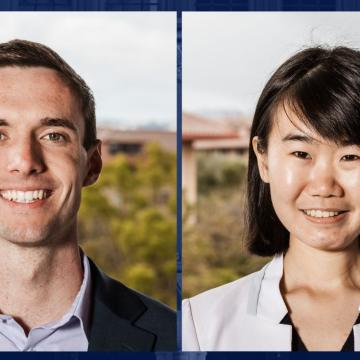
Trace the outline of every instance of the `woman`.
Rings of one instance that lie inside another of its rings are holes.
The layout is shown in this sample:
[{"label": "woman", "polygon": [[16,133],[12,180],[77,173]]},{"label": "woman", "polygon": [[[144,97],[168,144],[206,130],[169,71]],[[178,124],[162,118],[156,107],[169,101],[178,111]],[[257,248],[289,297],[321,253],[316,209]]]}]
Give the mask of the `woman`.
[{"label": "woman", "polygon": [[272,261],[259,271],[233,282],[208,291],[183,302],[183,350],[226,351],[248,350],[281,351],[321,350],[326,351],[349,351],[360,350],[360,268],[359,245],[360,223],[360,52],[349,48],[338,47],[333,49],[311,48],[299,52],[284,63],[269,80],[260,97],[253,120],[249,152],[247,224],[248,228],[249,250],[254,254],[274,257]]}]

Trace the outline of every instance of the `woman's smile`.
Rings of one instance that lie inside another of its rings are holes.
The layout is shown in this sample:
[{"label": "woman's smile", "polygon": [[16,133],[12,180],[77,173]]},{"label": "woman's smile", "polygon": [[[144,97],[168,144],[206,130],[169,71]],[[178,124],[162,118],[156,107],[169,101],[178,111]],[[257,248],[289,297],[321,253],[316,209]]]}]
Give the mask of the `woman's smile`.
[{"label": "woman's smile", "polygon": [[307,209],[305,210],[300,210],[304,215],[307,220],[313,223],[318,224],[332,224],[340,222],[346,219],[347,211],[333,210]]}]

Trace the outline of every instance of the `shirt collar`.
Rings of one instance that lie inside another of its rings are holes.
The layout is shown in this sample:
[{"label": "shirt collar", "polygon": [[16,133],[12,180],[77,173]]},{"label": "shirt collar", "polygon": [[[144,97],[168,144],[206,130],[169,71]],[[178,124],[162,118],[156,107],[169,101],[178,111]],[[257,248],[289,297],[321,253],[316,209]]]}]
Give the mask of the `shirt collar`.
[{"label": "shirt collar", "polygon": [[81,326],[88,338],[89,336],[89,319],[90,313],[91,291],[91,285],[90,266],[89,261],[86,255],[81,251],[84,274],[82,283],[78,293],[74,301],[66,314],[62,316],[62,318],[56,321],[47,324],[42,327],[46,327],[54,329],[59,327],[65,324],[70,321],[74,317],[79,319]]},{"label": "shirt collar", "polygon": [[[84,276],[82,284],[77,297],[78,298],[77,303],[75,306],[74,313],[73,315],[77,317],[80,321],[84,331],[88,337],[89,333],[89,323],[91,295],[91,285],[90,266],[89,261],[86,255],[82,252],[83,262]],[[75,300],[74,304],[77,301]]]}]

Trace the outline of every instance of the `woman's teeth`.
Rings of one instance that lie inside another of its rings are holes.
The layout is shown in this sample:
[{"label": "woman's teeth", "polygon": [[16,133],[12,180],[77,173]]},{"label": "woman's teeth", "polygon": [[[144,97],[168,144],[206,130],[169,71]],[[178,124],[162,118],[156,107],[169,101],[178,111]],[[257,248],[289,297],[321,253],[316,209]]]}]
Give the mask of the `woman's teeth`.
[{"label": "woman's teeth", "polygon": [[306,215],[318,218],[332,217],[336,216],[340,214],[340,211],[330,211],[312,210],[303,210]]}]

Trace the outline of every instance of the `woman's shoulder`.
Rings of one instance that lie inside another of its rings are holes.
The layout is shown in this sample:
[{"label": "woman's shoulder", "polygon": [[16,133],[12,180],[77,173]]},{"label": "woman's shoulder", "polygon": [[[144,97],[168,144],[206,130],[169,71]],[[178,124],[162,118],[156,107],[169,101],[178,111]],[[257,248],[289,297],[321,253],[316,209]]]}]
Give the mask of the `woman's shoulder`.
[{"label": "woman's shoulder", "polygon": [[241,295],[241,299],[243,299],[243,295],[247,293],[251,285],[257,278],[261,276],[262,268],[261,270],[250,274],[231,282],[211,289],[203,292],[188,299],[185,299],[184,302],[188,302],[192,305],[197,305],[195,304],[204,305],[210,304],[214,305],[218,303],[224,304],[224,302],[231,301],[232,304],[234,301],[234,296]]},{"label": "woman's shoulder", "polygon": [[254,287],[259,287],[266,271],[270,277],[281,277],[283,270],[283,254],[276,254],[272,260],[268,262],[259,270],[231,282],[211,289],[203,292],[188,299],[183,300],[192,304],[200,303],[199,304],[209,303],[214,304],[221,302],[223,306],[225,301],[229,301],[234,302],[234,296],[240,295],[241,299],[244,299],[244,295]]},{"label": "woman's shoulder", "polygon": [[217,338],[222,329],[235,317],[241,319],[247,316],[247,311],[249,303],[250,295],[259,286],[264,275],[267,264],[260,270],[243,277],[239,279],[204,292],[183,301],[182,313],[183,333],[183,350],[193,350],[207,348],[206,344],[212,343],[211,338]]}]

